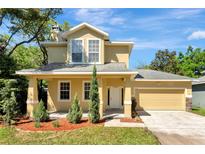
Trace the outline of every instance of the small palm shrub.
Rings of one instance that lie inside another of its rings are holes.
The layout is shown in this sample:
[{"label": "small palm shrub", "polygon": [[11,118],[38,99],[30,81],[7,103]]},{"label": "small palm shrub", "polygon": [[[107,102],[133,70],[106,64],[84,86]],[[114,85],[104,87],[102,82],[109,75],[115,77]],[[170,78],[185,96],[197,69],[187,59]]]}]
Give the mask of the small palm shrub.
[{"label": "small palm shrub", "polygon": [[75,95],[74,100],[73,99],[71,107],[67,116],[67,120],[72,123],[80,123],[82,116],[82,110],[79,104],[79,100],[77,96],[78,95]]},{"label": "small palm shrub", "polygon": [[36,120],[34,125],[36,129],[37,128],[40,128],[41,127],[40,122],[40,120]]},{"label": "small palm shrub", "polygon": [[37,105],[34,110],[33,112],[34,120],[37,121],[41,122],[48,121],[49,120],[49,116],[44,105],[44,102],[41,100]]},{"label": "small palm shrub", "polygon": [[54,120],[53,122],[52,120],[52,125],[55,129],[56,128],[60,127],[59,121],[58,120]]}]

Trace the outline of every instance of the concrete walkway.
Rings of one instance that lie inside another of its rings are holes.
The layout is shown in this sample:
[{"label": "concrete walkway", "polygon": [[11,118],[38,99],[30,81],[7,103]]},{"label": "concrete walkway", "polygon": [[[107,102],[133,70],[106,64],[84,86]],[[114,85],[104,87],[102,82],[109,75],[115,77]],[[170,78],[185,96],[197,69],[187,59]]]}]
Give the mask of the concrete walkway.
[{"label": "concrete walkway", "polygon": [[140,123],[130,122],[120,122],[120,119],[114,119],[116,118],[107,120],[106,121],[104,125],[106,127],[145,127],[144,123]]},{"label": "concrete walkway", "polygon": [[[107,119],[105,122],[104,126],[107,127],[145,127],[143,123],[126,122],[120,122],[120,118],[123,118],[124,116],[124,114],[118,113],[113,113],[111,114],[112,113],[105,115],[104,118]],[[55,113],[50,113],[49,115],[50,119],[53,119],[66,118],[67,114],[68,113],[62,112],[53,112]],[[88,114],[87,113],[83,113],[83,117],[86,118],[88,117]]]},{"label": "concrete walkway", "polygon": [[158,138],[162,145],[163,144],[205,144],[205,117],[197,115],[192,113],[181,111],[149,111],[145,114],[141,114],[141,118],[144,122],[146,127],[154,133]]},{"label": "concrete walkway", "polygon": [[[68,113],[62,112],[52,112],[54,113],[49,113],[50,120],[51,119],[55,119],[66,118],[66,117]],[[81,117],[86,118],[88,117],[88,113],[83,113],[83,116]]]}]

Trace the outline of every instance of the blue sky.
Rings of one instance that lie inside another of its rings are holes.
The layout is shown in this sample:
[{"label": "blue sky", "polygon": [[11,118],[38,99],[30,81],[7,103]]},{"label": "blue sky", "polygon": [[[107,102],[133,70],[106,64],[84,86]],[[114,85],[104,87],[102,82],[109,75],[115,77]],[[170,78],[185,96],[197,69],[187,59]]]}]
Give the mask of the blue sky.
[{"label": "blue sky", "polygon": [[82,22],[87,22],[109,33],[112,41],[122,40],[123,41],[132,41],[136,43],[132,51],[130,58],[130,68],[134,68],[139,65],[144,64],[149,64],[154,57],[157,50],[166,48],[170,50],[173,50],[185,52],[188,45],[191,45],[196,48],[196,47],[205,48],[205,9],[63,9],[64,13],[57,18],[57,22],[63,23],[63,21],[68,21],[72,27]]}]

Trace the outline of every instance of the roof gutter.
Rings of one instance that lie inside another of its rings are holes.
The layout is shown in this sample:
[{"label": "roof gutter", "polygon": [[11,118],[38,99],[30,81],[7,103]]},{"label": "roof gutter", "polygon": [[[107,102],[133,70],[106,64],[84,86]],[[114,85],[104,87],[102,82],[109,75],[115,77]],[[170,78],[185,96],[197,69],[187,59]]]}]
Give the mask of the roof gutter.
[{"label": "roof gutter", "polygon": [[133,81],[139,81],[137,82],[142,81],[164,81],[162,82],[171,81],[177,81],[175,82],[184,81],[191,81],[189,82],[193,81],[190,79],[136,79]]},{"label": "roof gutter", "polygon": [[[94,72],[28,72],[16,71],[16,74],[21,75],[90,75]],[[136,72],[132,71],[128,71],[130,72],[97,72],[97,74],[102,75],[125,75],[135,74],[139,73],[135,71]]]},{"label": "roof gutter", "polygon": [[63,46],[67,45],[67,42],[55,42],[49,41],[51,42],[40,42],[41,45],[46,46],[57,46],[55,45],[59,46]]}]

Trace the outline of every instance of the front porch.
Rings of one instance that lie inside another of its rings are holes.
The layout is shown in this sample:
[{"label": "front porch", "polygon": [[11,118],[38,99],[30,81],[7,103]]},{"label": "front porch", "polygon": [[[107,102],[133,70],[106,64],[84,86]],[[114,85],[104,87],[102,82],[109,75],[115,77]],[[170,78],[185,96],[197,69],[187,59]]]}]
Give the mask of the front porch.
[{"label": "front porch", "polygon": [[[118,119],[126,117],[124,115],[124,111],[121,109],[108,109],[103,113],[103,117],[101,118],[106,119]],[[50,120],[51,119],[57,119],[66,118],[66,117],[68,113],[66,112],[53,112],[49,113]],[[83,116],[82,117],[84,118],[88,118],[88,112],[83,112]]]},{"label": "front porch", "polygon": [[[89,100],[85,100],[84,98],[86,94],[85,92],[86,90],[84,83],[91,82],[91,75],[84,75],[83,77],[74,75],[65,75],[57,76],[59,75],[51,76],[44,76],[33,76],[28,78],[29,80],[28,96],[27,103],[27,113],[32,117],[33,110],[38,102],[38,94],[37,81],[42,79],[47,81],[48,85],[47,98],[47,108],[51,115],[55,117],[55,116],[64,117],[68,112],[75,94],[77,94],[80,102],[80,106],[82,107],[84,113],[84,117],[88,116],[87,111],[88,113],[89,103],[88,105]],[[98,78],[99,95],[100,101],[99,106],[99,110],[101,118],[111,118],[131,117],[131,87],[129,83],[131,77],[127,75],[109,75],[103,76],[101,75],[96,78]],[[69,94],[65,94],[70,98],[67,100],[61,100],[60,94],[63,92],[59,90],[64,87],[60,87],[62,83],[69,83],[68,93]]]}]

